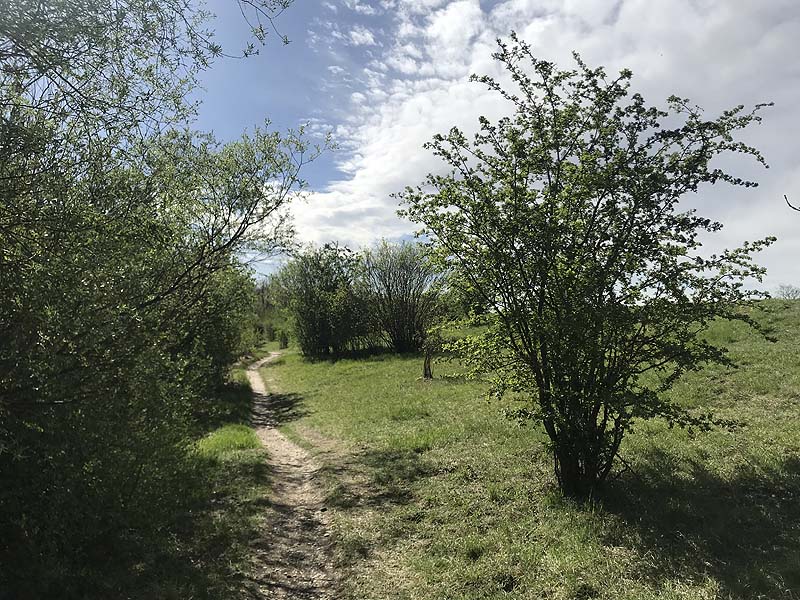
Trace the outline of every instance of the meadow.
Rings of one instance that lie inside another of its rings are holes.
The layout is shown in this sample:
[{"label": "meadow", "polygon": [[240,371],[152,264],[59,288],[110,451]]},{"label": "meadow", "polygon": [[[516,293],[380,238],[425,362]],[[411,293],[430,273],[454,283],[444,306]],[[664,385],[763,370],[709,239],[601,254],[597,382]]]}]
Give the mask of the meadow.
[{"label": "meadow", "polygon": [[520,405],[514,401],[487,401],[485,383],[465,379],[458,361],[437,361],[432,382],[421,379],[422,357],[381,354],[366,358],[310,362],[291,349],[261,371],[269,387],[291,401],[280,429],[322,460],[327,506],[333,516],[336,559],[345,599],[473,599],[482,598],[617,599],[800,598],[800,369],[797,352],[800,340],[800,302],[769,300],[749,309],[771,340],[740,323],[717,323],[708,333],[708,340],[726,345],[738,368],[711,366],[685,376],[670,392],[681,405],[737,422],[733,428],[698,433],[670,427],[664,421],[639,422],[625,440],[620,454],[624,461],[598,501],[583,505],[564,499],[558,492],[543,432],[533,424],[521,425],[503,413]]}]

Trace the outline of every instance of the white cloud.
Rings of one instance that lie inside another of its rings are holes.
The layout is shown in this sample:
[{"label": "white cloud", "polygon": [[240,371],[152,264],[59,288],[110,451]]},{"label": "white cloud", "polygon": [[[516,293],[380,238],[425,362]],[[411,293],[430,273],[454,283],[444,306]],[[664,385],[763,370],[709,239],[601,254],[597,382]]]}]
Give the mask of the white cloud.
[{"label": "white cloud", "polygon": [[345,6],[351,10],[355,12],[363,15],[372,16],[380,13],[381,11],[371,4],[357,0],[345,0]]},{"label": "white cloud", "polygon": [[422,181],[426,173],[442,169],[441,163],[421,147],[434,133],[448,130],[453,125],[472,130],[479,115],[495,118],[509,111],[502,101],[478,84],[467,82],[470,73],[486,73],[503,77],[491,57],[495,38],[516,30],[540,56],[569,67],[571,50],[578,50],[590,66],[604,65],[611,74],[626,66],[634,70],[634,86],[650,103],[661,103],[672,92],[692,99],[713,114],[733,105],[775,100],[775,108],[765,111],[763,124],[747,132],[747,138],[764,152],[772,168],[767,171],[746,163],[740,171],[763,184],[754,190],[718,186],[691,200],[705,214],[727,225],[711,246],[736,246],[743,240],[776,234],[780,241],[761,256],[770,273],[767,284],[800,283],[795,263],[800,247],[800,215],[783,206],[783,193],[800,202],[800,136],[796,136],[796,108],[800,103],[800,63],[793,58],[800,33],[800,5],[794,0],[668,0],[504,0],[482,10],[479,0],[383,0],[382,6],[394,21],[384,31],[351,29],[350,42],[381,46],[370,67],[353,77],[361,81],[363,98],[354,94],[342,126],[341,179],[312,194],[312,202],[296,212],[302,238],[317,241],[336,239],[353,244],[367,244],[380,237],[411,233],[415,227],[396,218],[397,203],[389,194]]},{"label": "white cloud", "polygon": [[396,55],[390,57],[387,61],[388,65],[404,74],[409,75],[417,73],[419,70],[419,66],[415,60],[408,56],[400,55]]},{"label": "white cloud", "polygon": [[349,38],[352,44],[356,46],[372,46],[376,44],[373,33],[365,27],[361,26],[356,26],[349,32]]},{"label": "white cloud", "polygon": [[427,53],[431,59],[432,71],[443,76],[459,76],[470,63],[473,39],[485,26],[486,19],[481,10],[479,0],[458,0],[449,4],[441,10],[435,12],[429,17],[425,32],[427,47]]}]

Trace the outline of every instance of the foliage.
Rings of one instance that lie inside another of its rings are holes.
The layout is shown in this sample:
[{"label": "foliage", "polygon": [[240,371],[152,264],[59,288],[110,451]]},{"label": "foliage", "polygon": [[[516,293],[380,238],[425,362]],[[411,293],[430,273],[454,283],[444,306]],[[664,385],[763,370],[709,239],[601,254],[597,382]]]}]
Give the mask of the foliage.
[{"label": "foliage", "polygon": [[796,300],[800,299],[800,289],[796,286],[783,284],[778,286],[776,294],[777,297],[782,299],[789,300]]},{"label": "foliage", "polygon": [[[20,92],[26,99],[26,105],[56,120],[66,121],[77,130],[75,136],[92,137],[118,136],[138,138],[146,131],[158,131],[174,122],[182,122],[193,113],[194,104],[185,100],[188,93],[196,87],[196,76],[224,52],[208,26],[210,13],[178,0],[164,0],[155,5],[144,0],[122,0],[112,5],[92,0],[50,0],[46,5],[33,0],[16,0],[5,4],[0,17],[0,61],[3,65],[0,83],[4,102]],[[264,44],[267,32],[263,24],[275,27],[274,21],[293,0],[237,0],[258,44]],[[256,45],[249,41],[243,54],[251,54],[257,51]]]},{"label": "foliage", "polygon": [[365,295],[376,325],[385,337],[388,344],[395,352],[409,352],[421,350],[425,341],[428,329],[432,326],[437,316],[438,283],[442,276],[429,259],[423,245],[409,243],[391,244],[384,241],[375,248],[363,253],[363,282],[366,289]]},{"label": "foliage", "polygon": [[289,315],[281,303],[282,297],[278,282],[275,276],[271,275],[256,284],[256,290],[254,310],[256,321],[256,327],[263,338],[269,342],[277,340],[281,331],[287,330],[291,327]]},{"label": "foliage", "polygon": [[246,319],[253,303],[251,275],[237,258],[244,252],[274,252],[293,235],[284,208],[302,186],[298,171],[317,153],[297,134],[282,136],[262,127],[225,146],[189,128],[193,107],[186,95],[196,87],[196,76],[220,51],[204,27],[204,13],[170,0],[154,4],[130,0],[110,6],[94,1],[33,3],[23,0],[0,13],[0,563],[0,588],[16,597],[132,597],[131,581],[157,577],[160,555],[187,539],[179,524],[203,496],[203,472],[196,461],[191,440],[215,409],[230,363],[252,339]]},{"label": "foliage", "polygon": [[292,318],[295,336],[302,352],[308,357],[319,358],[338,355],[347,350],[353,350],[362,345],[370,330],[363,304],[355,284],[359,266],[358,258],[347,248],[329,244],[319,248],[312,248],[298,254],[284,266],[277,276],[276,283],[282,294],[282,304],[286,307]]},{"label": "foliage", "polygon": [[439,295],[439,305],[443,319],[454,322],[479,320],[490,311],[490,306],[477,290],[457,272],[449,272]]},{"label": "foliage", "polygon": [[421,351],[429,329],[440,316],[438,300],[443,276],[430,260],[423,246],[409,243],[391,244],[384,241],[375,248],[356,254],[344,247],[329,244],[319,248],[311,248],[299,253],[280,270],[266,285],[271,323],[282,323],[283,313],[289,316],[302,352],[309,357],[340,356],[344,353],[385,345],[397,352]]},{"label": "foliage", "polygon": [[543,425],[550,441],[557,478],[565,494],[591,497],[611,472],[623,438],[635,420],[662,417],[675,424],[707,428],[711,419],[683,411],[662,395],[682,374],[710,361],[726,362],[723,349],[701,335],[715,318],[746,319],[739,306],[757,294],[746,291],[742,283],[763,273],[750,256],[774,240],[766,239],[704,258],[699,235],[718,231],[722,226],[677,205],[705,184],[721,182],[748,187],[756,185],[724,172],[713,160],[726,153],[739,153],[765,163],[757,150],[733,138],[736,133],[757,120],[761,105],[748,112],[740,105],[709,121],[687,100],[671,96],[667,111],[647,106],[640,94],[629,95],[630,71],[609,79],[603,69],[589,69],[576,54],[577,70],[559,71],[554,64],[535,58],[529,46],[512,36],[512,48],[501,41],[494,57],[503,64],[517,89],[509,92],[489,76],[474,78],[500,94],[514,108],[514,116],[492,123],[484,117],[472,142],[457,128],[426,145],[453,170],[447,175],[428,175],[426,186],[402,193],[407,215],[431,238],[444,265],[479,292],[490,306],[487,333],[457,345],[476,371],[491,377],[496,395],[510,391],[531,398],[527,413]]},{"label": "foliage", "polygon": [[287,335],[286,331],[281,330],[279,336],[279,349],[284,349],[288,348],[289,342],[288,333]]}]

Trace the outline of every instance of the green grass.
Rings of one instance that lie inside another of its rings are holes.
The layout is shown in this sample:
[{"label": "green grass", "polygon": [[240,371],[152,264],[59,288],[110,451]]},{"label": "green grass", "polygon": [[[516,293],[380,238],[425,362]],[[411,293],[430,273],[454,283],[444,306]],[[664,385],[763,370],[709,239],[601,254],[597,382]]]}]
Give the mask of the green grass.
[{"label": "green grass", "polygon": [[[195,441],[190,452],[192,469],[184,475],[194,481],[195,495],[192,502],[192,508],[174,529],[175,542],[168,552],[159,557],[159,571],[151,576],[152,586],[132,596],[181,600],[189,598],[212,600],[226,600],[230,598],[253,597],[257,592],[263,565],[258,564],[256,547],[270,540],[264,536],[274,511],[267,499],[270,492],[270,477],[266,452],[249,422],[252,396],[244,368],[232,369],[229,382],[219,393],[202,424],[207,433]],[[258,350],[262,355],[269,352],[269,346]]]},{"label": "green grass", "polygon": [[244,367],[273,351],[272,344],[265,344],[253,352],[239,367],[232,369],[229,382],[217,400],[216,427],[195,442],[196,454],[206,474],[205,501],[190,521],[193,530],[191,547],[186,549],[194,554],[196,563],[204,565],[207,580],[205,589],[197,590],[198,597],[213,600],[257,595],[259,573],[262,567],[257,561],[255,547],[265,542],[265,533],[273,510],[267,500],[270,492],[270,477],[267,462],[268,457],[254,429],[249,424],[252,402],[252,393]]},{"label": "green grass", "polygon": [[270,487],[266,453],[252,428],[242,424],[230,424],[221,427],[199,440],[196,445],[199,454],[209,467],[208,489],[210,500],[201,513],[199,534],[209,540],[218,553],[213,559],[217,566],[226,565],[220,580],[226,592],[219,597],[226,598],[234,591],[241,592],[246,582],[252,559],[251,545],[261,541],[265,522],[269,517],[271,509],[266,501]]},{"label": "green grass", "polygon": [[739,369],[711,367],[686,377],[671,393],[676,402],[743,422],[739,429],[692,435],[657,421],[639,423],[621,450],[632,468],[610,484],[602,502],[594,507],[579,506],[558,495],[542,432],[536,427],[519,427],[501,415],[505,404],[487,402],[482,385],[459,378],[457,363],[436,365],[434,382],[421,381],[422,358],[385,356],[309,364],[292,352],[264,371],[296,405],[283,427],[292,437],[317,450],[326,467],[327,501],[334,519],[338,567],[344,571],[344,597],[356,599],[593,598],[617,599],[800,598],[800,302],[764,302],[752,313],[779,341],[768,342],[740,324],[717,324],[708,337],[727,345]]},{"label": "green grass", "polygon": [[230,424],[221,427],[205,436],[197,442],[197,449],[203,456],[223,459],[232,452],[243,450],[257,449],[261,445],[255,432],[251,427],[241,424]]},{"label": "green grass", "polygon": [[[268,501],[271,477],[267,463],[267,454],[253,429],[247,425],[252,395],[242,370],[233,372],[229,383],[216,400],[221,409],[204,423],[208,432],[181,449],[181,462],[175,464],[176,472],[167,474],[167,481],[160,492],[165,494],[164,502],[179,502],[183,509],[163,532],[148,542],[137,563],[128,572],[104,574],[97,579],[110,591],[101,597],[113,598],[181,600],[221,600],[256,597],[263,566],[257,562],[257,545],[270,542],[266,533],[274,510]],[[116,549],[117,553],[124,556],[126,549]],[[232,420],[224,424],[213,424],[220,420]]]}]

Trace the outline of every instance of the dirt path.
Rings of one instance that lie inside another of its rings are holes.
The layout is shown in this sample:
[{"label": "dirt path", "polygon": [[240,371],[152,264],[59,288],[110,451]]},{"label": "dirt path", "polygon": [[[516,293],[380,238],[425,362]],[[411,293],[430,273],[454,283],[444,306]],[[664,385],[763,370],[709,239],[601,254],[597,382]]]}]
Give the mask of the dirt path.
[{"label": "dirt path", "polygon": [[272,599],[318,599],[331,600],[334,596],[334,578],[330,555],[329,524],[316,478],[320,466],[309,453],[285,437],[276,428],[285,409],[278,396],[269,394],[258,369],[281,354],[274,352],[247,368],[247,375],[254,395],[253,420],[259,437],[269,453],[269,463],[272,473],[272,496],[270,500],[274,510],[264,540],[257,545],[258,561],[261,566],[257,584],[263,596]]}]

